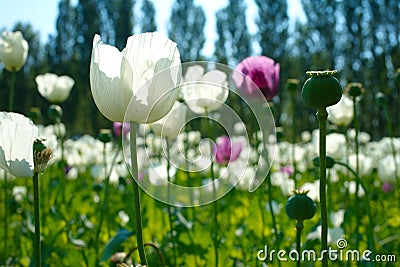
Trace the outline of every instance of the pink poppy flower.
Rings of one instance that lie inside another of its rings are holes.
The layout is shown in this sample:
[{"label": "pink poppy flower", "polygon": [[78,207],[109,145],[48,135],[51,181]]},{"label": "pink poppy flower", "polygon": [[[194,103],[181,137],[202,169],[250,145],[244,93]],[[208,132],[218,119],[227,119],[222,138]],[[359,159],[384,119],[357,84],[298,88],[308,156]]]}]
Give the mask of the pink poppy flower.
[{"label": "pink poppy flower", "polygon": [[229,137],[227,136],[222,136],[217,139],[217,143],[213,145],[213,151],[217,163],[224,165],[228,164],[229,162],[237,160],[242,150],[242,144],[239,142],[231,142]]},{"label": "pink poppy flower", "polygon": [[233,73],[232,77],[237,87],[242,93],[251,97],[260,97],[259,90],[269,102],[273,97],[278,94],[279,85],[280,65],[270,58],[263,56],[252,56],[246,58],[238,64],[234,72]]}]

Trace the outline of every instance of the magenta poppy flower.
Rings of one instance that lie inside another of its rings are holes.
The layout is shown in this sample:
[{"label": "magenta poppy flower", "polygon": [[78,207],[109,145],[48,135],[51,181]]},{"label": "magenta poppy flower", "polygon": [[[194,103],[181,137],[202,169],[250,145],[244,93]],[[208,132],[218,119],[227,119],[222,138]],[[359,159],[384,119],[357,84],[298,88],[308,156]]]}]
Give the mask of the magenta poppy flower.
[{"label": "magenta poppy flower", "polygon": [[394,185],[390,183],[386,182],[382,185],[382,189],[385,193],[389,193],[393,191],[394,191]]},{"label": "magenta poppy flower", "polygon": [[229,137],[227,136],[222,136],[217,139],[217,143],[213,145],[213,152],[215,156],[217,164],[218,163],[224,165],[228,164],[229,162],[237,160],[242,150],[242,144],[239,142],[231,142]]},{"label": "magenta poppy flower", "polygon": [[273,97],[278,94],[279,85],[280,65],[270,58],[263,56],[252,56],[246,58],[240,62],[233,73],[232,77],[238,89],[243,93],[251,97],[259,97],[259,90],[269,102]]},{"label": "magenta poppy flower", "polygon": [[130,126],[128,122],[122,122],[124,123],[118,122],[113,122],[113,130],[116,137],[120,137],[121,135],[121,130],[122,132],[123,137],[124,137],[128,134],[130,130]]}]

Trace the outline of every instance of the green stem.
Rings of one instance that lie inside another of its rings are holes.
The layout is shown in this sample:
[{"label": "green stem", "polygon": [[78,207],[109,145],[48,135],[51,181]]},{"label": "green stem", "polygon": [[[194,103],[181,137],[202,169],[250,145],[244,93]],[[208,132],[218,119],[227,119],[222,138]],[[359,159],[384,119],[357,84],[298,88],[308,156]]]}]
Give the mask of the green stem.
[{"label": "green stem", "polygon": [[[317,114],[316,113],[319,123],[319,146],[320,168],[320,186],[319,190],[320,195],[321,215],[321,251],[327,251],[328,244],[327,240],[328,232],[328,220],[327,216],[326,195],[326,122],[328,115],[325,107],[318,109]],[[328,267],[328,257],[324,256],[322,260],[322,267]]]},{"label": "green stem", "polygon": [[136,143],[137,127],[137,123],[133,122],[130,122],[130,142],[131,162],[131,166],[132,174],[134,179],[133,184],[134,204],[136,224],[136,231],[138,248],[141,265],[148,265],[144,248],[143,236],[142,225],[142,220],[140,202],[140,192],[138,182],[138,167],[137,156]]},{"label": "green stem", "polygon": [[9,102],[8,109],[9,107],[9,112],[11,112],[13,111],[14,95],[15,89],[16,73],[17,72],[13,71],[11,73],[10,85],[9,98]]},{"label": "green stem", "polygon": [[[274,232],[275,237],[276,241],[275,240],[276,246],[276,251],[279,251],[280,244],[280,240],[278,231],[277,226],[275,215],[273,211],[272,199],[272,188],[270,172],[268,172],[267,177],[267,185],[268,203],[271,215]],[[278,266],[281,266],[281,263],[278,259]]]},{"label": "green stem", "polygon": [[[189,170],[188,151],[189,147],[188,138],[188,127],[186,123],[185,127],[186,133],[186,137],[184,141],[185,164],[185,168],[186,168],[185,172],[187,185],[188,187],[192,187],[192,180],[190,177]],[[190,193],[190,202],[191,206],[190,210],[192,211],[191,216],[192,214],[192,222],[193,222],[192,226],[191,231],[188,231],[189,237],[191,243],[195,248],[194,238],[193,240],[192,233],[195,232],[196,213],[196,208],[194,204],[194,198],[193,189]],[[197,267],[198,265],[198,261],[196,253],[195,255],[195,263]]]},{"label": "green stem", "polygon": [[65,198],[66,200],[65,193],[66,193],[65,190],[66,189],[65,184],[65,171],[66,163],[65,165],[64,146],[64,138],[61,132],[61,122],[59,119],[54,126],[55,133],[60,144],[61,153],[60,170],[61,168],[60,181],[60,187],[62,203],[65,203]]},{"label": "green stem", "polygon": [[8,174],[9,173],[5,172],[4,181],[5,185],[4,186],[4,194],[5,198],[4,203],[5,207],[4,212],[4,246],[3,248],[4,262],[5,267],[6,265],[8,254],[7,247],[8,249],[8,201],[9,203],[8,198]]},{"label": "green stem", "polygon": [[296,265],[298,267],[302,266],[301,265],[301,235],[303,228],[303,221],[297,221],[296,228],[296,248],[298,253],[298,257]]},{"label": "green stem", "polygon": [[173,266],[177,266],[176,246],[176,238],[174,234],[174,229],[172,217],[172,206],[170,203],[171,190],[171,186],[170,167],[171,167],[170,160],[170,153],[169,149],[170,149],[169,141],[170,140],[166,139],[167,148],[167,170],[168,190],[167,195],[168,201],[167,206],[168,204],[168,215],[170,227],[170,233],[172,241],[172,246],[174,263]]},{"label": "green stem", "polygon": [[[215,266],[218,267],[218,263],[219,259],[218,250],[219,245],[218,238],[218,223],[217,216],[218,212],[217,199],[217,195],[215,181],[214,167],[213,152],[212,142],[210,140],[210,150],[211,164],[210,169],[211,167],[211,173],[213,188],[213,197],[214,201],[212,205],[213,205],[213,237],[212,235],[214,247],[215,261]],[[209,119],[207,110],[206,109],[205,116],[206,114],[207,124],[207,130],[208,138],[212,139],[211,138],[211,130],[210,119]]]},{"label": "green stem", "polygon": [[297,181],[296,176],[297,168],[295,158],[295,152],[296,134],[296,121],[295,102],[295,94],[293,93],[291,93],[291,97],[290,97],[292,105],[292,161],[293,173],[294,187],[296,190],[297,186]]},{"label": "green stem", "polygon": [[[357,104],[356,97],[353,97],[353,105],[354,119],[355,139],[355,143],[356,163],[356,171],[358,177],[359,171],[359,141],[358,143],[359,135],[359,129],[357,111]],[[358,194],[360,185],[358,179],[356,182],[355,200],[356,210],[356,227],[355,231],[356,237],[356,248],[360,247],[359,246],[359,235],[360,221],[358,218],[360,217],[359,206],[359,198]]]},{"label": "green stem", "polygon": [[358,175],[348,164],[339,162],[334,163],[343,166],[354,175],[354,176],[362,188],[363,188],[366,200],[365,202],[366,208],[367,213],[369,221],[368,228],[369,235],[370,245],[372,251],[375,252],[375,244],[373,232],[373,223],[371,210],[369,200],[369,195],[367,189],[362,181]]},{"label": "green stem", "polygon": [[262,186],[260,186],[259,190],[258,188],[259,194],[259,206],[261,221],[261,233],[262,241],[265,242],[265,224],[266,226],[264,212],[265,207],[264,200],[264,187]]},{"label": "green stem", "polygon": [[35,246],[35,266],[40,267],[41,267],[41,253],[40,232],[40,209],[39,188],[38,173],[34,173],[33,178],[34,201],[34,216],[35,236],[34,242]]}]

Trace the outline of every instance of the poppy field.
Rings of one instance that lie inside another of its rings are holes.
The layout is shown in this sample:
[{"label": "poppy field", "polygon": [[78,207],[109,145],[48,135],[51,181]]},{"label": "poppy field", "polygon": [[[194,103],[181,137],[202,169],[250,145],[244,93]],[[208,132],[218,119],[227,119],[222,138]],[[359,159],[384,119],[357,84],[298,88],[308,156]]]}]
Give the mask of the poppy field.
[{"label": "poppy field", "polygon": [[[69,136],[60,104],[68,98],[74,83],[72,78],[48,73],[35,78],[39,93],[49,102],[48,125],[39,125],[33,112],[28,116],[12,112],[15,99],[10,97],[7,112],[0,112],[0,163],[1,191],[0,265],[5,266],[398,266],[400,241],[400,138],[393,132],[389,112],[385,118],[389,135],[373,141],[370,134],[359,129],[359,108],[366,93],[363,84],[351,82],[343,85],[335,76],[337,72],[333,70],[307,72],[304,84],[295,79],[280,81],[280,64],[265,56],[248,56],[234,68],[214,62],[182,62],[176,43],[158,33],[154,32],[129,36],[123,51],[104,43],[99,35],[94,35],[89,73],[90,90],[99,113],[113,123],[112,129],[101,129],[96,136],[85,134]],[[282,132],[275,124],[275,107],[271,102],[280,90],[288,90],[291,96],[301,98],[307,108],[315,110],[315,128],[308,131],[299,131],[293,106],[291,127]],[[25,63],[27,50],[21,32],[3,34],[1,44],[7,42],[14,50],[0,49],[0,60],[14,77]],[[388,111],[387,96],[381,93],[375,96],[377,105]],[[392,80],[400,89],[400,69]]]}]

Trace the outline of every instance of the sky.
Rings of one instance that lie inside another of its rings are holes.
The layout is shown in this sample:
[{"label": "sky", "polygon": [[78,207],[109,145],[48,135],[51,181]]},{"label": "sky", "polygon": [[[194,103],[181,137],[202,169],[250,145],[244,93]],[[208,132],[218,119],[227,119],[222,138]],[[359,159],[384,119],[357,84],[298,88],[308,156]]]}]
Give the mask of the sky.
[{"label": "sky", "polygon": [[[19,21],[24,22],[30,22],[35,30],[40,32],[41,39],[44,44],[47,41],[49,34],[53,34],[56,32],[55,25],[58,12],[58,0],[0,0],[0,29],[11,30],[14,24]],[[213,45],[217,36],[215,32],[215,15],[216,11],[226,6],[228,0],[194,0],[195,4],[199,4],[203,7],[207,17],[205,29],[206,37],[206,41],[203,53],[207,56],[211,55],[213,51]],[[159,31],[167,36],[167,28],[172,4],[176,0],[152,0],[156,8],[156,18]],[[257,8],[253,0],[246,0],[248,8],[246,12],[248,25],[250,33],[256,33],[255,19],[257,16]],[[300,0],[288,0],[289,6],[288,12],[293,21],[296,18],[305,21],[305,16],[300,4]],[[136,0],[135,13],[139,12],[142,0]],[[78,3],[78,0],[71,0],[72,4]],[[260,48],[254,47],[256,52]]]}]

